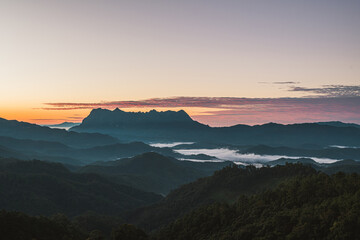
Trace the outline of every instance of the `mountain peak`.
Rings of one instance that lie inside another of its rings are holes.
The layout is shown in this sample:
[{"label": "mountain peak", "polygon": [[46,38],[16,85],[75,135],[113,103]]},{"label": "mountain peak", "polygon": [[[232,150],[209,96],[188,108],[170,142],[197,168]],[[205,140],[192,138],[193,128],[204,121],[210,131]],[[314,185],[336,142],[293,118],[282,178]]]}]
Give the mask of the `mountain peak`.
[{"label": "mountain peak", "polygon": [[123,111],[118,108],[114,109],[113,111],[105,109],[98,108],[92,110],[88,117],[83,120],[81,127],[92,127],[96,126],[107,127],[122,127],[135,126],[148,125],[146,126],[163,125],[185,123],[189,124],[194,122],[188,114],[184,110],[176,111],[158,111],[154,109],[147,112],[127,112]]}]

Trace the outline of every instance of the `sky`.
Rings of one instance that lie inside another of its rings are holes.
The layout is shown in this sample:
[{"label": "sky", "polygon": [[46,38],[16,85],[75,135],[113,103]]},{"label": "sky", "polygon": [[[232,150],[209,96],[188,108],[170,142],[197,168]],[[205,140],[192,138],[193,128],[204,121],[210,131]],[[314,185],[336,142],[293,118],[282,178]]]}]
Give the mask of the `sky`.
[{"label": "sky", "polygon": [[42,124],[50,124],[68,121],[79,122],[95,107],[114,109],[118,107],[126,111],[171,110],[185,109],[195,120],[213,126],[227,126],[240,123],[253,125],[269,122],[289,123],[339,120],[346,122],[360,123],[360,0],[301,0],[221,0],[142,1],[88,0],[1,0],[0,5],[0,117]]}]

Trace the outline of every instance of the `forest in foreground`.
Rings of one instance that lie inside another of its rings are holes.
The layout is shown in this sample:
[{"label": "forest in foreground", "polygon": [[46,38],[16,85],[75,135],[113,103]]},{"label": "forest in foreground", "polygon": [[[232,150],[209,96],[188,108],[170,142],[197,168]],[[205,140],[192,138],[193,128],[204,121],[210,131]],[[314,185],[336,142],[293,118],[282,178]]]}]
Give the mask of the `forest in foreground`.
[{"label": "forest in foreground", "polygon": [[[315,170],[309,166],[298,164],[287,164],[283,166],[256,168],[251,166],[244,169],[234,165],[215,172],[213,176],[200,179],[192,183],[185,185],[169,194],[169,197],[149,207],[144,207],[138,217],[137,221],[144,223],[144,218],[154,222],[154,218],[147,218],[147,213],[152,214],[148,209],[155,208],[158,212],[157,221],[161,221],[161,216],[166,216],[165,212],[171,212],[177,204],[194,205],[196,208],[184,208],[184,213],[176,212],[176,220],[170,220],[165,224],[152,230],[146,230],[126,219],[126,215],[119,216],[101,215],[94,213],[88,213],[72,217],[68,217],[62,214],[55,214],[51,216],[32,216],[16,211],[0,211],[0,235],[5,239],[11,240],[34,239],[40,240],[51,239],[57,240],[108,239],[116,240],[121,239],[228,239],[357,239],[360,234],[360,188],[360,177],[357,173],[347,174],[340,172],[330,175]],[[200,193],[202,201],[195,204],[192,192]],[[217,191],[227,185],[226,191]]]}]

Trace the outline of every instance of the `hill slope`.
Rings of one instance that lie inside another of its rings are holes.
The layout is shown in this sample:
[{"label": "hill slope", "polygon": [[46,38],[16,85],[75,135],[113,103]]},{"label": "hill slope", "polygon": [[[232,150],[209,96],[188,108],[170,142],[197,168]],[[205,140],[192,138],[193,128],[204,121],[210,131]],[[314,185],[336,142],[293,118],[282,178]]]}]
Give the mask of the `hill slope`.
[{"label": "hill slope", "polygon": [[187,239],[191,240],[220,239],[234,240],[239,239],[358,239],[360,235],[359,225],[360,203],[360,176],[356,174],[346,175],[341,172],[332,176],[321,174],[314,174],[299,177],[287,181],[275,189],[251,196],[242,196],[233,204],[218,203],[200,208],[179,219],[158,232],[153,239]]},{"label": "hill slope", "polygon": [[216,202],[234,203],[241,194],[253,194],[268,189],[276,187],[279,183],[285,179],[297,176],[305,176],[316,172],[313,168],[297,164],[297,165],[276,166],[271,168],[263,168],[257,169],[254,167],[241,168],[235,165],[230,166],[216,172],[213,176],[200,179],[192,183],[183,186],[173,191],[162,201],[151,206],[142,208],[129,212],[127,220],[142,227],[147,230],[153,230],[165,225],[179,217],[198,207]]},{"label": "hill slope", "polygon": [[111,162],[101,163],[104,165],[89,165],[82,168],[79,171],[83,173],[94,173],[105,176],[114,181],[123,183],[133,187],[148,191],[159,193],[165,195],[170,191],[178,187],[183,184],[188,183],[202,177],[209,176],[215,171],[220,169],[232,163],[229,162],[211,162],[203,163],[199,162],[181,161],[170,157],[166,157],[154,152],[149,152],[131,158],[123,159]]},{"label": "hill slope", "polygon": [[153,203],[162,199],[159,195],[142,191],[123,185],[117,184],[95,174],[82,174],[72,173],[60,164],[50,163],[35,160],[33,161],[21,161],[13,159],[1,159],[0,164],[0,209],[21,211],[29,214],[38,215],[40,214],[49,215],[57,213],[63,213],[71,216],[78,215],[87,211],[92,211],[102,214],[120,214],[126,210],[132,209]]}]

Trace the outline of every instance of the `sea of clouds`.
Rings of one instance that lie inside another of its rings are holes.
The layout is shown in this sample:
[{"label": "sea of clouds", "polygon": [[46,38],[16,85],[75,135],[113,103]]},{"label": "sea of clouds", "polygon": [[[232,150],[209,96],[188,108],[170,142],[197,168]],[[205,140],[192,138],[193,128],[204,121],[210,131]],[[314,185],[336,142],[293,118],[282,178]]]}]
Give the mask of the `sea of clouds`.
[{"label": "sea of clouds", "polygon": [[[263,164],[270,161],[276,160],[281,158],[298,159],[304,156],[297,156],[275,155],[260,155],[251,153],[247,154],[239,154],[236,150],[232,150],[227,148],[218,148],[216,149],[175,149],[173,150],[184,155],[203,154],[216,157],[218,159],[224,161],[232,161],[238,164]],[[319,163],[332,163],[338,161],[337,159],[310,157],[315,161]],[[212,160],[198,160],[201,161],[214,161]],[[185,160],[191,160],[190,158]]]}]

